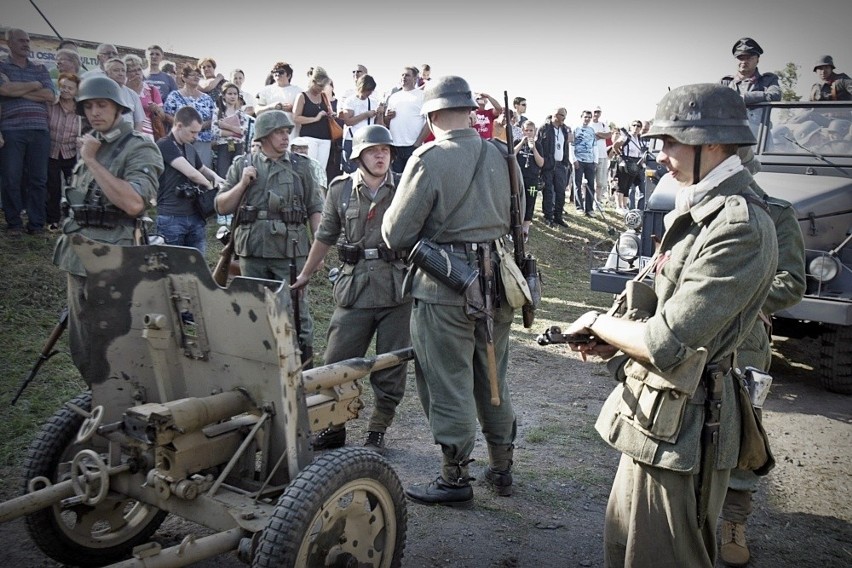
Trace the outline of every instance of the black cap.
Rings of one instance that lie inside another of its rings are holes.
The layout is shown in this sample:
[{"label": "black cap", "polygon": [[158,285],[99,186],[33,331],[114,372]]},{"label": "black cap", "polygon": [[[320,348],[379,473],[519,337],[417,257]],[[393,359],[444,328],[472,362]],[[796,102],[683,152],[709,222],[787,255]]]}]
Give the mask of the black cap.
[{"label": "black cap", "polygon": [[732,54],[736,57],[746,54],[759,56],[763,54],[763,50],[760,46],[754,39],[747,37],[743,37],[736,42],[732,48]]}]

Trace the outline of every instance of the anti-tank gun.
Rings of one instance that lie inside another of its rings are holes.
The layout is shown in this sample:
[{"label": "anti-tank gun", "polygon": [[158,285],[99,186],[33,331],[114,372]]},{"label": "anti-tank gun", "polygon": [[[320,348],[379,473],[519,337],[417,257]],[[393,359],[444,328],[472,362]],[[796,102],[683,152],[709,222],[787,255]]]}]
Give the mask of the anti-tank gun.
[{"label": "anti-tank gun", "polygon": [[[113,247],[75,236],[72,241],[86,268],[88,301],[83,317],[90,340],[86,377],[91,390],[75,398],[49,420],[30,447],[24,464],[25,494],[0,505],[0,523],[23,515],[31,538],[48,556],[70,565],[182,566],[232,550],[252,566],[400,565],[406,536],[406,503],[398,477],[383,456],[362,448],[341,448],[315,456],[310,444],[310,434],[357,416],[360,406],[358,380],[375,370],[406,363],[413,355],[411,349],[350,360],[302,371],[286,283],[236,277],[226,290],[216,284],[198,250],[164,246]],[[215,531],[207,537],[188,536],[179,546],[164,549],[149,540],[168,514],[174,514]]]}]

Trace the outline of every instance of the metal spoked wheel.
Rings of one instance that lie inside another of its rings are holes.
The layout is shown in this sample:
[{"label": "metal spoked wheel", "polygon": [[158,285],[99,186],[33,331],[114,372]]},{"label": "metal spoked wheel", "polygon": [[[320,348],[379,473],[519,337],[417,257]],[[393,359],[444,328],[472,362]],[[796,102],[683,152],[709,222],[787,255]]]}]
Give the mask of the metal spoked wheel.
[{"label": "metal spoked wheel", "polygon": [[388,568],[401,566],[407,528],[407,511],[401,482],[387,461],[376,453],[360,448],[342,448],[326,453],[298,474],[279,499],[277,506],[262,536],[252,565],[259,568],[316,566],[368,566]]},{"label": "metal spoked wheel", "polygon": [[[92,500],[92,505],[81,504],[64,507],[58,504],[26,516],[26,526],[31,538],[43,552],[52,558],[65,564],[88,566],[101,566],[127,557],[134,546],[147,542],[165,518],[167,513],[149,505],[130,499],[117,498],[109,494],[102,498]],[[64,406],[44,425],[28,449],[23,472],[25,492],[30,478],[43,477],[55,484],[70,478],[74,458],[80,450],[91,449],[97,454],[97,435],[82,445],[75,442],[84,417]],[[92,405],[91,393],[83,393],[70,402],[89,412]]]}]

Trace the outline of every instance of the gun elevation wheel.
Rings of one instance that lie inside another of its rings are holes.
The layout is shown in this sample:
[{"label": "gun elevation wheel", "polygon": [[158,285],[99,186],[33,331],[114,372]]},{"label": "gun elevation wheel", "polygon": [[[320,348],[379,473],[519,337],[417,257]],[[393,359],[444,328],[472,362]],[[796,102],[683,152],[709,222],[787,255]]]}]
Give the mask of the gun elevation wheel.
[{"label": "gun elevation wheel", "polygon": [[403,490],[398,477],[387,460],[375,453],[361,448],[340,448],[326,453],[298,474],[281,496],[274,512],[262,534],[253,562],[254,568],[318,566],[371,566],[388,568],[401,566],[407,528],[407,512]]},{"label": "gun elevation wheel", "polygon": [[[149,505],[108,494],[95,505],[80,504],[67,507],[58,504],[26,516],[26,526],[30,537],[45,554],[64,564],[91,566],[101,566],[127,557],[134,546],[147,542],[166,517],[167,513]],[[28,449],[23,470],[24,492],[30,479],[43,476],[55,484],[69,479],[73,469],[72,460],[79,451],[90,448],[96,453],[104,448],[95,447],[98,441],[97,435],[83,444],[75,442],[84,417],[64,406],[43,426]],[[91,393],[83,393],[70,402],[90,412],[92,405]]]}]

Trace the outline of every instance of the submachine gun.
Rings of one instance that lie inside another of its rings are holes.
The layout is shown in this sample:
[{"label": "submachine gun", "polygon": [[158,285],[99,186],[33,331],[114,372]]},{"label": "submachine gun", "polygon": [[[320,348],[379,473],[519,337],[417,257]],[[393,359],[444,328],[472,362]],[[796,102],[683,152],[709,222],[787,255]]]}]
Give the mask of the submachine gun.
[{"label": "submachine gun", "polygon": [[541,298],[541,279],[537,267],[537,262],[533,256],[525,251],[523,224],[523,213],[521,205],[521,199],[522,195],[518,177],[518,171],[516,158],[514,154],[514,143],[511,124],[508,119],[509,105],[508,93],[504,90],[504,107],[507,113],[506,136],[508,151],[506,158],[510,182],[511,196],[511,232],[514,248],[514,260],[520,269],[528,285],[533,301],[525,303],[522,308],[523,324],[525,328],[531,328],[535,318],[535,310]]}]

